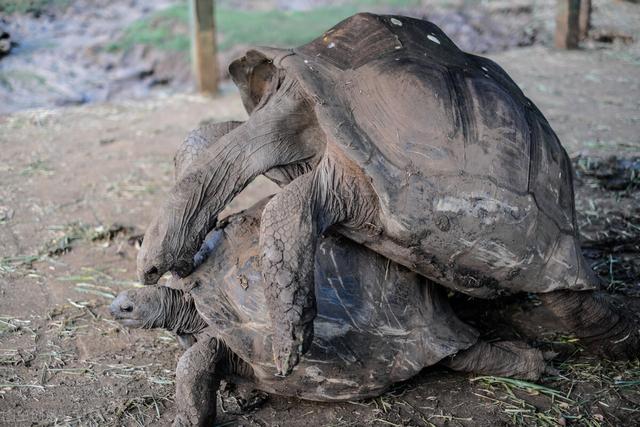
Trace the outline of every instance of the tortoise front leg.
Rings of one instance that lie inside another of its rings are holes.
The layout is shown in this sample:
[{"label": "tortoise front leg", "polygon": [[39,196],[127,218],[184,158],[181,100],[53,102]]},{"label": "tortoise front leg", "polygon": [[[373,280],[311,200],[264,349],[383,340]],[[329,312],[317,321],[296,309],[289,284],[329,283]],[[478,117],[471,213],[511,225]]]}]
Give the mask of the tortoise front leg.
[{"label": "tortoise front leg", "polygon": [[551,368],[547,367],[543,354],[540,350],[532,348],[523,342],[513,341],[506,341],[491,343],[479,340],[476,344],[467,349],[459,352],[441,363],[455,371],[470,372],[478,374],[508,377],[530,380],[537,380],[544,372],[552,372]]},{"label": "tortoise front leg", "polygon": [[378,206],[360,170],[343,166],[345,161],[334,161],[329,152],[322,160],[317,169],[294,180],[267,204],[262,214],[260,231],[261,263],[265,284],[265,294],[274,331],[273,343],[274,360],[279,375],[288,375],[311,343],[313,336],[313,320],[316,314],[314,287],[314,258],[319,235],[332,225],[339,223],[357,229],[371,222]]},{"label": "tortoise front leg", "polygon": [[640,356],[640,325],[632,319],[615,310],[605,293],[597,293],[590,291],[556,291],[538,295],[545,305],[564,325],[569,331],[575,335],[593,352],[599,355],[615,359],[632,359]]},{"label": "tortoise front leg", "polygon": [[196,342],[193,346],[189,347],[181,357],[176,368],[176,395],[175,400],[177,407],[177,414],[173,424],[176,427],[213,425],[216,415],[216,394],[222,376],[224,372],[224,346],[216,338],[206,337]]},{"label": "tortoise front leg", "polygon": [[306,351],[313,338],[313,320],[316,314],[314,287],[314,262],[315,250],[320,230],[314,218],[316,214],[315,204],[313,200],[313,174],[306,174],[290,183],[282,192],[273,197],[264,209],[261,220],[260,241],[262,255],[261,264],[265,282],[265,295],[268,306],[274,333],[272,343],[275,363],[278,374],[286,376],[298,362],[299,356]]},{"label": "tortoise front leg", "polygon": [[217,123],[208,123],[190,132],[188,136],[179,147],[174,156],[174,173],[176,182],[187,173],[191,164],[201,155],[216,144],[220,138],[227,134],[242,124],[242,122],[236,121],[229,121]]}]

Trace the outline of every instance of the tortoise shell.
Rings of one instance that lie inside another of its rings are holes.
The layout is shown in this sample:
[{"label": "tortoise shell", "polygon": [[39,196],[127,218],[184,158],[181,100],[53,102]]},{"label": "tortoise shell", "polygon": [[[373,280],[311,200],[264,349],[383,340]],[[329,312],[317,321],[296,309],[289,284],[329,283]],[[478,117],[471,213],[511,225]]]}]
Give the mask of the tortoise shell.
[{"label": "tortoise shell", "polygon": [[[310,43],[291,50],[260,48],[250,51],[230,66],[231,75],[240,89],[244,105],[249,113],[263,102],[279,72],[295,77],[313,103],[318,122],[325,135],[328,148],[341,151],[341,157],[361,168],[379,199],[381,226],[392,241],[400,242],[392,259],[447,287],[481,298],[522,291],[545,292],[561,289],[594,289],[598,283],[579,251],[570,160],[546,119],[500,66],[488,59],[463,52],[433,23],[401,16],[359,14],[346,19]],[[341,229],[342,233],[375,250],[382,247],[379,239]]]},{"label": "tortoise shell", "polygon": [[202,248],[211,253],[196,270],[179,285],[188,291],[201,315],[211,327],[211,333],[253,368],[257,387],[268,392],[322,401],[359,399],[378,395],[394,383],[408,379],[426,367],[475,344],[478,332],[459,320],[452,312],[443,288],[399,265],[346,238],[334,233],[322,239],[316,255],[315,278],[318,314],[314,321],[314,338],[310,348],[290,375],[278,378],[272,354],[272,331],[264,294],[264,285],[259,264],[259,219],[264,203],[233,217],[210,234]]}]

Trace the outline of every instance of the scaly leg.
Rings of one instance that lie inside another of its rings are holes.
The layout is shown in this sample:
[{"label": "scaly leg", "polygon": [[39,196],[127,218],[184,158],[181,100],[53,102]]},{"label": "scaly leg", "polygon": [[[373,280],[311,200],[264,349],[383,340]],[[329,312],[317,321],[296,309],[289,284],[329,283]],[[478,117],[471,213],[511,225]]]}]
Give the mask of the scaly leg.
[{"label": "scaly leg", "polygon": [[510,341],[505,341],[493,343],[488,343],[484,341],[479,341],[468,349],[459,352],[441,363],[453,370],[488,375],[492,375],[530,380],[537,380],[544,372],[553,372],[547,367],[542,351],[527,346],[524,342]]},{"label": "scaly leg", "polygon": [[640,356],[640,325],[632,319],[614,309],[606,294],[587,291],[557,291],[538,295],[554,315],[594,353],[614,359],[632,359]]},{"label": "scaly leg", "polygon": [[173,427],[213,425],[216,415],[216,394],[224,369],[224,347],[217,339],[208,337],[198,341],[183,354],[178,363],[176,370],[176,395],[175,400],[177,407],[177,414],[173,424]]},{"label": "scaly leg", "polygon": [[274,360],[279,374],[287,374],[298,362],[299,355],[306,351],[313,338],[313,319],[316,314],[314,290],[314,262],[315,248],[320,231],[314,219],[314,202],[312,198],[312,174],[306,174],[291,183],[268,203],[262,215],[260,244],[262,251],[261,263],[265,282],[265,295],[274,328],[273,344]]},{"label": "scaly leg", "polygon": [[242,122],[236,121],[229,121],[218,123],[208,123],[192,131],[183,142],[174,155],[175,177],[177,182],[188,170],[190,165],[204,152],[215,144],[223,136],[242,124]]},{"label": "scaly leg", "polygon": [[316,246],[320,235],[331,225],[340,223],[357,229],[370,222],[377,211],[377,203],[372,191],[368,191],[369,186],[359,168],[344,167],[345,160],[336,161],[327,153],[317,169],[294,180],[268,203],[262,214],[260,237],[262,271],[265,279],[265,294],[274,331],[273,344],[274,360],[279,375],[288,375],[311,343],[313,336],[313,320],[316,314],[314,287],[314,263]]}]

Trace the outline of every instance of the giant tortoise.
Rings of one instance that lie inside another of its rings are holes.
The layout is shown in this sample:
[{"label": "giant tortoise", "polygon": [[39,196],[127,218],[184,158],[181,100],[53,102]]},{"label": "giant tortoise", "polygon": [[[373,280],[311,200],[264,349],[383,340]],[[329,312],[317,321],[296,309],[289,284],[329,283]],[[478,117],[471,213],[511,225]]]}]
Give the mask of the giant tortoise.
[{"label": "giant tortoise", "polygon": [[212,425],[216,407],[215,392],[222,377],[253,383],[256,388],[272,393],[319,401],[346,401],[376,396],[396,382],[408,379],[424,368],[440,361],[456,370],[530,379],[536,379],[547,369],[541,352],[518,342],[496,342],[489,344],[478,339],[478,333],[456,317],[450,306],[444,288],[352,241],[333,232],[320,240],[315,259],[315,279],[318,313],[314,320],[315,335],[308,351],[288,377],[278,377],[271,349],[273,334],[265,301],[263,278],[259,266],[259,226],[263,203],[227,220],[209,235],[197,257],[201,264],[189,277],[171,282],[172,287],[160,286],[123,291],[112,303],[111,312],[118,321],[129,327],[165,328],[175,332],[187,343],[191,334],[197,342],[182,355],[176,371],[176,425]]},{"label": "giant tortoise", "polygon": [[320,235],[334,225],[344,235],[446,287],[475,297],[488,298],[516,292],[535,292],[575,335],[601,354],[623,358],[637,355],[640,342],[639,328],[613,310],[604,300],[592,297],[599,284],[580,252],[575,216],[570,159],[544,116],[503,70],[491,60],[463,52],[433,23],[401,16],[381,16],[364,13],[350,17],[306,45],[292,49],[256,48],[231,64],[230,73],[239,88],[250,119],[241,124],[235,123],[195,131],[184,146],[189,147],[195,139],[206,146],[183,174],[148,229],[138,259],[138,275],[147,284],[153,284],[168,270],[185,277],[193,268],[193,257],[207,233],[215,226],[219,212],[257,175],[264,174],[285,187],[263,210],[260,240],[266,299],[274,326],[273,353],[279,371],[286,375],[311,343],[315,310],[313,262]]}]

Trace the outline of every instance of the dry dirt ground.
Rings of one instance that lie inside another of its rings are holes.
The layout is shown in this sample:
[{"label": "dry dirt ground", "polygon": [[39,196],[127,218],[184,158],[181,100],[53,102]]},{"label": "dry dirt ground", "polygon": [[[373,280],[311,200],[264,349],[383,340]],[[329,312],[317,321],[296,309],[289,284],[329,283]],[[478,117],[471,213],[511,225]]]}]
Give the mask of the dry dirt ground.
[{"label": "dry dirt ground", "polygon": [[[225,120],[244,116],[237,95],[213,100],[191,96],[175,96],[154,101],[31,111],[0,118],[0,425],[168,425],[173,417],[174,367],[181,352],[172,334],[160,331],[127,331],[110,319],[107,308],[114,294],[135,284],[136,240],[172,184],[172,154],[187,132],[204,119]],[[494,55],[547,116],[572,156],[578,156],[580,221],[587,228],[604,222],[604,228],[593,232],[586,248],[602,277],[629,310],[638,311],[637,297],[640,289],[638,246],[640,207],[637,161],[602,169],[588,156],[605,157],[613,154],[630,159],[640,155],[640,62],[611,50],[557,52],[537,47]],[[417,425],[491,426],[521,423],[533,425],[640,425],[640,363],[613,363],[584,356],[574,339],[560,334],[545,334],[538,344],[559,349],[558,376],[546,378],[538,385],[453,373],[439,367],[429,368],[413,380],[374,400],[336,404],[321,404],[274,397],[253,412],[234,415],[232,398],[226,398],[219,407],[219,424],[255,426],[368,425],[384,426]],[[493,325],[488,337],[522,335],[545,324],[545,316],[534,300],[526,297],[488,306],[489,313],[504,313],[514,321],[508,326]],[[262,179],[244,193],[240,204],[248,204],[275,190]],[[475,314],[476,324],[491,316]]]}]

